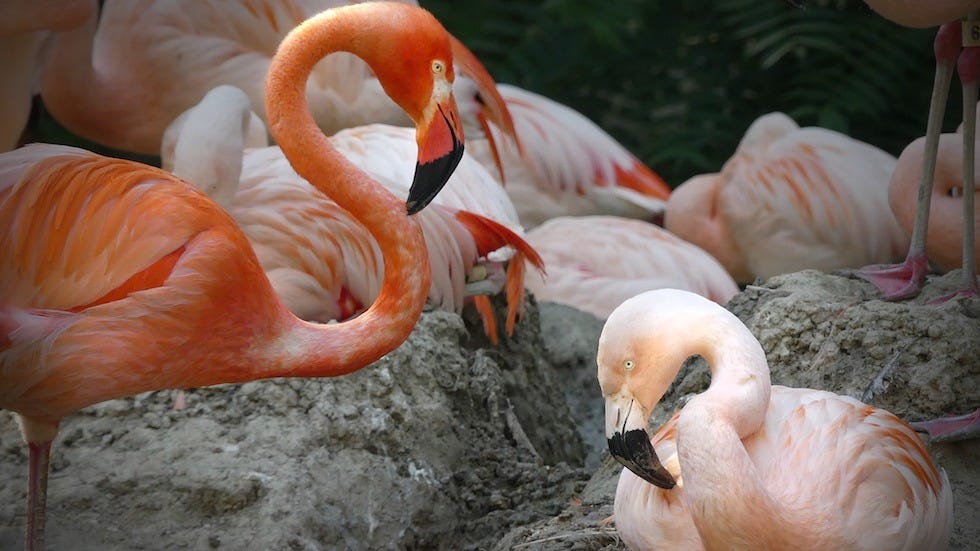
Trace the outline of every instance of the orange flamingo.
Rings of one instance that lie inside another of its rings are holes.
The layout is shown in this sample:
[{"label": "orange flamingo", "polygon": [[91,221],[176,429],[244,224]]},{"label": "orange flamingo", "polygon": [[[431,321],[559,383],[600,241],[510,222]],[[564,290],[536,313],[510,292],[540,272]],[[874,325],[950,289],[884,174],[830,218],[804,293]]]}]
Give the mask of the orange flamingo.
[{"label": "orange flamingo", "polygon": [[[263,82],[275,49],[287,32],[308,17],[329,8],[355,3],[347,0],[105,0],[100,15],[96,0],[88,0],[88,17],[82,25],[53,37],[40,84],[41,97],[52,116],[73,133],[108,147],[153,155],[160,153],[162,132],[174,118],[197,103],[210,88],[229,83],[247,92],[256,115],[267,121]],[[377,122],[408,126],[412,122],[386,94],[370,67],[350,52],[340,52],[318,63],[306,85],[307,100],[314,118],[327,135],[348,127]],[[456,66],[479,84],[487,115],[493,120],[505,110],[483,67],[469,67],[476,57],[454,54]],[[463,45],[453,40],[454,50]]]},{"label": "orange flamingo", "polygon": [[[163,166],[202,190],[227,210],[244,231],[277,293],[294,314],[309,321],[341,320],[360,312],[380,291],[382,263],[379,250],[367,230],[338,205],[319,192],[293,170],[277,146],[242,149],[248,144],[264,142],[264,124],[249,110],[249,100],[243,91],[225,84],[210,91],[199,104],[180,117],[164,132]],[[445,189],[419,217],[433,274],[428,300],[439,308],[460,313],[468,296],[477,303],[491,341],[497,342],[496,320],[486,295],[495,294],[506,287],[508,300],[507,330],[510,335],[523,304],[524,257],[541,269],[541,260],[521,237],[523,231],[508,197],[483,166],[464,154]],[[334,148],[400,198],[408,195],[409,167],[417,149],[410,128],[374,124],[343,130],[329,138]]]},{"label": "orange flamingo", "polygon": [[527,240],[541,256],[548,269],[547,275],[530,272],[526,285],[538,300],[562,303],[588,312],[604,320],[623,301],[646,290],[662,288],[676,288],[691,291],[723,304],[738,292],[738,287],[723,266],[707,252],[655,225],[641,220],[603,215],[552,218],[527,232]]},{"label": "orange flamingo", "polygon": [[[557,216],[605,214],[657,221],[662,219],[670,189],[662,178],[588,118],[568,107],[538,94],[508,84],[497,84],[496,88],[512,119],[514,139],[493,120],[478,127],[467,127],[467,151],[489,167],[497,163],[503,167],[502,181],[517,210],[522,224],[529,229]],[[464,122],[475,118],[467,114],[482,108],[483,102],[469,100],[475,96],[467,78],[457,80],[456,92]],[[476,87],[477,93],[488,86]]]},{"label": "orange flamingo", "polygon": [[[280,45],[267,77],[269,127],[298,172],[369,227],[385,256],[385,283],[376,302],[360,316],[343,324],[319,325],[298,320],[280,303],[246,239],[229,215],[198,191],[165,171],[64,146],[34,145],[0,155],[0,246],[14,260],[0,266],[0,407],[17,413],[30,451],[27,548],[42,549],[45,489],[50,448],[61,418],[92,403],[157,389],[194,387],[283,376],[337,376],[362,368],[398,346],[410,333],[424,304],[429,282],[423,237],[416,222],[405,215],[422,208],[449,176],[461,153],[460,132],[451,86],[454,76],[448,34],[427,11],[397,4],[377,3],[327,11],[296,27]],[[417,179],[406,205],[335,152],[307,110],[303,84],[320,58],[340,50],[352,52],[370,64],[391,96],[416,123],[419,142]]]},{"label": "orange flamingo", "polygon": [[871,262],[886,262],[898,257],[908,241],[887,204],[888,181],[896,159],[877,148],[833,131],[815,127],[801,128],[785,114],[776,112],[759,117],[750,127],[720,173],[695,176],[674,190],[668,202],[665,227],[676,235],[699,246],[718,258],[737,282],[742,283],[808,268],[824,270],[859,267]]},{"label": "orange flamingo", "polygon": [[[720,306],[691,292],[666,289],[646,292],[623,303],[608,319],[598,341],[598,377],[606,405],[606,432],[610,451],[624,466],[616,492],[614,516],[618,532],[630,548],[685,550],[718,549],[896,550],[945,549],[953,524],[953,495],[945,472],[937,469],[918,435],[894,414],[827,391],[772,386],[764,350],[738,318]],[[647,430],[648,417],[689,356],[702,355],[712,369],[709,389],[691,399],[650,439]]]}]

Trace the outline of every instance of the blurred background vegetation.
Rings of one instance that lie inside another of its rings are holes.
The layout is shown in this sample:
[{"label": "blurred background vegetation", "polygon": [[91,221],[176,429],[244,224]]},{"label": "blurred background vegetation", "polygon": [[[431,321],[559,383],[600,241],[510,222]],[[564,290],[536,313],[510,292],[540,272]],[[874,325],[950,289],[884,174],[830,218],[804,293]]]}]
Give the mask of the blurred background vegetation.
[{"label": "blurred background vegetation", "polygon": [[[760,115],[779,109],[804,126],[821,126],[840,131],[897,155],[913,139],[924,134],[935,66],[931,47],[936,29],[915,30],[901,27],[876,15],[860,0],[807,0],[805,9],[796,9],[783,0],[592,1],[588,0],[549,0],[515,3],[492,0],[467,0],[465,9],[455,0],[421,0],[423,4],[479,56],[495,79],[543,94],[584,113],[662,175],[673,188],[694,174],[716,171],[731,154],[750,123]],[[961,119],[959,86],[954,81],[945,125],[951,132]]]},{"label": "blurred background vegetation", "polygon": [[[786,112],[803,126],[816,125],[840,131],[897,155],[906,144],[923,134],[934,72],[932,45],[935,29],[907,29],[887,21],[872,12],[861,0],[806,0],[805,9],[796,9],[784,0],[613,0],[545,0],[519,3],[490,0],[444,0],[420,1],[478,55],[495,78],[542,94],[584,113],[657,171],[674,187],[695,174],[717,171],[734,150],[747,127],[758,116],[776,110]],[[152,162],[157,160],[112,151],[68,135],[39,107],[30,126],[35,139],[77,145],[101,152]],[[959,86],[954,83],[944,125],[950,131],[961,121]]]}]

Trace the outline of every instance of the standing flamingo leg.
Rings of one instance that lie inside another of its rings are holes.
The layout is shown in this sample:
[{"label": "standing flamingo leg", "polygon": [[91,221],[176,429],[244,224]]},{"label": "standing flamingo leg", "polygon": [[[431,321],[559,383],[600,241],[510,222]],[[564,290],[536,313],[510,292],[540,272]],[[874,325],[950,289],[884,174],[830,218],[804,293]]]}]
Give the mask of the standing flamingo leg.
[{"label": "standing flamingo leg", "polygon": [[880,290],[886,300],[898,300],[915,296],[921,289],[928,267],[926,252],[926,235],[939,141],[948,92],[953,72],[962,43],[961,27],[959,22],[942,24],[935,39],[936,73],[928,117],[922,175],[918,195],[914,226],[908,253],[904,262],[897,264],[884,264],[868,266],[855,271],[855,275],[872,283]]},{"label": "standing flamingo leg", "polygon": [[[976,272],[974,203],[975,188],[976,106],[980,89],[980,48],[976,45],[978,41],[964,34],[963,39],[964,47],[958,59],[957,68],[963,85],[963,178],[962,197],[963,219],[962,266],[963,282],[961,288],[955,292],[932,301],[933,304],[942,303],[957,297],[980,297]],[[980,19],[980,12],[973,12],[967,18],[968,23],[972,23]]]},{"label": "standing flamingo leg", "polygon": [[29,455],[28,500],[27,511],[26,538],[26,551],[39,551],[45,548],[44,530],[45,526],[46,493],[50,459],[51,440],[37,442],[28,443]]},{"label": "standing flamingo leg", "polygon": [[[962,197],[963,213],[963,241],[962,266],[963,282],[961,288],[953,293],[934,300],[931,304],[942,303],[957,297],[980,297],[976,273],[974,210],[975,180],[976,105],[980,91],[980,46],[965,46],[958,60],[957,67],[963,87],[963,193]],[[968,17],[968,21],[976,21],[978,13]]]}]

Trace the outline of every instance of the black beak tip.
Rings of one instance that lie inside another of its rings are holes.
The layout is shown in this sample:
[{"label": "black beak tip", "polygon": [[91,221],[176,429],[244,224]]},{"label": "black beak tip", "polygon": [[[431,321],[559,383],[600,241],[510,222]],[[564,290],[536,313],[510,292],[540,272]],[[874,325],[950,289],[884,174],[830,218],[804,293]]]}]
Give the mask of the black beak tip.
[{"label": "black beak tip", "polygon": [[458,142],[456,146],[447,154],[427,163],[417,165],[412,185],[411,185],[406,203],[407,214],[412,215],[424,209],[438,194],[446,184],[458,165],[462,157],[464,149],[462,143]]},{"label": "black beak tip", "polygon": [[628,431],[624,434],[617,431],[611,438],[607,439],[610,454],[620,463],[642,479],[658,487],[665,489],[672,489],[676,484],[674,478],[662,465],[651,444],[647,432],[637,429]]}]

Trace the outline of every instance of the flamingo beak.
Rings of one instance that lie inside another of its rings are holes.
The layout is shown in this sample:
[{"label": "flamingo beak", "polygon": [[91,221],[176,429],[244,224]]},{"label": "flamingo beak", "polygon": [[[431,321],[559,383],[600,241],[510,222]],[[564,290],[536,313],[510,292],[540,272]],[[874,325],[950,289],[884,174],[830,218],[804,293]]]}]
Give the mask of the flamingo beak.
[{"label": "flamingo beak", "polygon": [[645,412],[632,397],[620,394],[606,399],[606,428],[607,442],[610,453],[617,461],[644,480],[660,488],[671,489],[676,485],[676,481],[661,463],[650,441],[649,435],[645,427],[647,420]]},{"label": "flamingo beak", "polygon": [[433,200],[446,183],[463,157],[463,131],[455,100],[451,93],[446,96],[446,100],[438,102],[433,114],[426,123],[417,126],[418,158],[413,182],[410,188],[406,204],[407,211],[409,215],[419,212]]}]

